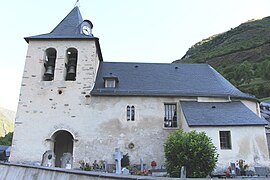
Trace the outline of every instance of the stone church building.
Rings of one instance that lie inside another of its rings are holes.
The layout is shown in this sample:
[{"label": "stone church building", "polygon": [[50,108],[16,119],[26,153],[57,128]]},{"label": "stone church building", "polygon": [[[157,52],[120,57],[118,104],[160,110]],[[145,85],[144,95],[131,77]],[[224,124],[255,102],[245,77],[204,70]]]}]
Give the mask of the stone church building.
[{"label": "stone church building", "polygon": [[43,153],[48,150],[52,150],[56,154],[55,165],[59,168],[63,153],[70,152],[73,157],[74,167],[79,167],[78,161],[91,162],[105,160],[109,163],[114,163],[113,155],[115,148],[119,148],[124,154],[129,153],[131,164],[139,164],[142,157],[148,167],[154,159],[160,167],[165,162],[163,145],[168,135],[179,128],[188,131],[195,130],[199,132],[203,131],[212,138],[219,154],[218,165],[228,167],[229,163],[241,159],[245,160],[249,164],[265,164],[269,159],[265,130],[266,121],[261,118],[258,101],[255,97],[241,92],[220,75],[217,71],[207,64],[181,64],[118,62],[109,62],[103,61],[99,39],[92,34],[93,24],[88,20],[83,20],[78,7],[74,7],[70,13],[49,33],[24,38],[28,45],[15,124],[15,128],[10,160],[14,162],[41,162]]}]

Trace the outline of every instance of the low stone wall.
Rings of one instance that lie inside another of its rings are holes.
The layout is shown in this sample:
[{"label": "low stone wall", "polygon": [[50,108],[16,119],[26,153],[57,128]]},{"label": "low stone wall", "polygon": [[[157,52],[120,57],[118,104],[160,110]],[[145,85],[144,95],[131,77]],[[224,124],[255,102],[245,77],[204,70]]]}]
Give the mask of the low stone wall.
[{"label": "low stone wall", "polygon": [[40,166],[36,166],[20,164],[10,163],[0,163],[0,179],[11,180],[65,180],[69,179],[76,180],[117,180],[117,179],[122,180],[155,180],[153,179],[160,180],[175,180],[180,178],[168,178],[158,177],[144,176],[122,175],[118,175],[110,173],[102,173],[85,171],[75,170],[70,170],[59,168],[52,168]]}]

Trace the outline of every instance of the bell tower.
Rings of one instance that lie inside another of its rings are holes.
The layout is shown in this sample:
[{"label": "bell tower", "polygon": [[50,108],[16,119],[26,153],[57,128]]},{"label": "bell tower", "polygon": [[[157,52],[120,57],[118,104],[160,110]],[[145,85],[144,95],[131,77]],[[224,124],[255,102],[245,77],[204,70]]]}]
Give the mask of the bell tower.
[{"label": "bell tower", "polygon": [[[93,36],[92,32],[93,24],[88,20],[83,20],[79,9],[76,5],[71,11],[50,33],[27,37],[25,39],[28,44],[28,48],[27,52],[22,80],[14,132],[11,156],[10,160],[14,162],[35,161],[40,161],[43,153],[48,150],[52,150],[56,155],[56,162],[59,162],[60,156],[65,152],[73,153],[77,145],[77,136],[79,136],[79,129],[83,128],[86,120],[90,98],[89,93],[93,88],[99,64],[102,60],[102,56],[99,43],[99,39]],[[58,145],[66,142],[69,149],[64,149],[65,145]],[[69,136],[70,142],[60,138]]]}]

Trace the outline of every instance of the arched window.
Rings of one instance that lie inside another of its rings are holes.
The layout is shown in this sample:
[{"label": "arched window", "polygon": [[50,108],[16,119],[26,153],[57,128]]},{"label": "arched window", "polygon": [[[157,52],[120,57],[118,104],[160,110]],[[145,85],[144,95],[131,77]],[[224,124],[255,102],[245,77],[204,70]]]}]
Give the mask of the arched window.
[{"label": "arched window", "polygon": [[127,109],[127,121],[135,121],[135,107],[133,106],[129,106],[128,104]]},{"label": "arched window", "polygon": [[66,80],[69,81],[75,81],[76,79],[76,75],[77,63],[78,53],[77,49],[73,48],[69,48],[67,51],[67,56],[66,73]]},{"label": "arched window", "polygon": [[46,50],[45,60],[44,64],[45,70],[43,77],[43,80],[46,81],[52,81],[54,78],[54,72],[55,68],[56,56],[57,53],[55,49],[54,48],[50,48]]}]

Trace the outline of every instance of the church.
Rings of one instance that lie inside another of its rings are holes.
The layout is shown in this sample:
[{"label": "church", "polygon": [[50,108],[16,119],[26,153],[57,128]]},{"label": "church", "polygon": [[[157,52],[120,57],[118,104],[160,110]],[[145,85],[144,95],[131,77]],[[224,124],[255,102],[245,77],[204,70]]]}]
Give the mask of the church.
[{"label": "church", "polygon": [[10,159],[11,162],[28,163],[41,162],[43,153],[49,150],[55,153],[55,166],[60,167],[63,153],[71,153],[73,158],[73,167],[79,167],[79,161],[91,162],[103,160],[109,163],[115,163],[113,155],[116,147],[124,154],[128,153],[131,164],[139,164],[141,157],[149,168],[151,161],[156,161],[159,167],[163,165],[165,161],[163,145],[168,135],[178,129],[186,131],[195,130],[199,132],[204,132],[211,137],[219,155],[218,166],[228,167],[229,163],[242,159],[250,165],[268,163],[269,159],[265,130],[266,121],[261,118],[258,100],[253,96],[243,93],[231,84],[208,64],[150,63],[122,62],[109,62],[103,61],[99,39],[92,34],[93,25],[91,21],[83,19],[78,7],[74,7],[71,11],[50,33],[27,37],[25,38],[28,46],[19,99]]}]

